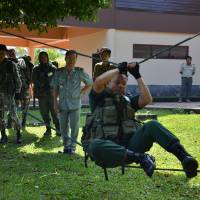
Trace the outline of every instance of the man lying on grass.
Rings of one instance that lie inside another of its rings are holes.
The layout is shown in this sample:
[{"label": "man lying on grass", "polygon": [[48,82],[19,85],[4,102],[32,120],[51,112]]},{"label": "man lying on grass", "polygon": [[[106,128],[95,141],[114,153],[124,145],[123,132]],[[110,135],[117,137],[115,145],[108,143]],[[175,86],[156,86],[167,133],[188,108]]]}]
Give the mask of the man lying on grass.
[{"label": "man lying on grass", "polygon": [[[180,161],[187,177],[191,178],[197,175],[198,162],[190,155],[180,143],[179,139],[157,121],[150,121],[144,124],[140,124],[135,119],[135,112],[152,102],[152,97],[139,72],[139,67],[138,63],[128,64],[125,62],[118,65],[118,68],[108,71],[96,78],[90,96],[90,104],[92,115],[87,118],[82,139],[82,143],[85,151],[87,151],[90,157],[99,165],[103,167],[114,167],[132,163],[132,162],[139,163],[148,176],[151,177],[155,168],[155,160],[153,156],[145,153],[145,152],[150,150],[154,142],[158,143],[163,148],[167,151],[175,155]],[[130,97],[125,96],[125,92],[128,78],[127,77],[127,71],[136,79],[140,93],[138,96]]]}]

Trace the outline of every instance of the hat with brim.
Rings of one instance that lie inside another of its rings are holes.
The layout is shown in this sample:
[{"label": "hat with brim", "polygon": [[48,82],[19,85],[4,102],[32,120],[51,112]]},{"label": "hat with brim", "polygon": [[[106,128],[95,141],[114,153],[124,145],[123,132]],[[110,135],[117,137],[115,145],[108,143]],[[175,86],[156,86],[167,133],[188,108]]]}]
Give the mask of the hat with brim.
[{"label": "hat with brim", "polygon": [[0,50],[7,51],[8,51],[7,47],[5,46],[7,45],[1,44],[0,45]]}]

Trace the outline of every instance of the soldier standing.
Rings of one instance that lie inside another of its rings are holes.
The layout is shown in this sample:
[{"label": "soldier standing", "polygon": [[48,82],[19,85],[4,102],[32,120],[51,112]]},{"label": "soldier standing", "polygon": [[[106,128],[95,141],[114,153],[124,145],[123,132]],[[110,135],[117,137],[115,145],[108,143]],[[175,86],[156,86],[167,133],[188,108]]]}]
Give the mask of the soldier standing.
[{"label": "soldier standing", "polygon": [[[32,69],[28,69],[31,68],[28,66],[23,58],[17,58],[16,55],[15,49],[9,49],[8,52],[8,59],[16,63],[17,68],[19,72],[20,77],[22,84],[21,90],[19,94],[20,95],[15,95],[15,100],[18,107],[19,105],[20,104],[21,104],[22,116],[22,127],[25,127],[27,114],[29,104],[30,100],[29,87],[30,86]],[[9,114],[8,120],[8,127],[9,127],[11,126],[10,121],[12,120],[9,120],[10,119],[10,115]]]},{"label": "soldier standing", "polygon": [[56,130],[57,130],[55,135],[60,136],[59,130],[60,130],[58,118],[53,106],[53,97],[51,92],[50,83],[53,76],[56,70],[56,67],[49,62],[48,54],[43,51],[39,53],[39,65],[38,65],[33,68],[32,79],[33,87],[34,97],[38,98],[40,112],[45,123],[46,127],[46,131],[43,136],[50,136],[51,134],[50,122],[51,120],[49,114],[50,111]]},{"label": "soldier standing", "polygon": [[103,62],[96,63],[95,68],[94,66],[93,78],[94,80],[103,73],[109,70],[117,68],[113,65],[114,64],[109,63],[109,59],[111,55],[111,51],[110,49],[106,47],[102,47],[99,52],[100,57],[102,61]]},{"label": "soldier standing", "polygon": [[19,94],[19,93],[21,89],[21,82],[17,68],[15,64],[11,61],[6,58],[7,51],[7,47],[3,44],[0,44],[0,83],[1,81],[0,88],[0,121],[1,139],[1,143],[5,144],[7,141],[6,128],[5,111],[9,111],[11,114],[11,119],[15,126],[17,136],[17,140],[16,141],[18,144],[22,142],[21,141],[20,124],[16,113],[16,109],[15,105],[14,98],[15,93]]}]

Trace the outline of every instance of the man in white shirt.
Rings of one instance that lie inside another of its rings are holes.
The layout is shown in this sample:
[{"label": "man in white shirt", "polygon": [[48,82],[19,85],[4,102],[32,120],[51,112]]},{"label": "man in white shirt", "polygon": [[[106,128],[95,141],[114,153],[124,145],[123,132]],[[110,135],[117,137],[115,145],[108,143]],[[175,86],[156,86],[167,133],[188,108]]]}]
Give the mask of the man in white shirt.
[{"label": "man in white shirt", "polygon": [[195,73],[195,65],[190,62],[192,62],[192,58],[191,56],[187,56],[186,59],[186,63],[183,63],[181,66],[180,72],[181,76],[181,92],[179,101],[180,103],[184,100],[186,100],[186,102],[191,102],[189,98],[191,94],[192,84],[192,78]]}]

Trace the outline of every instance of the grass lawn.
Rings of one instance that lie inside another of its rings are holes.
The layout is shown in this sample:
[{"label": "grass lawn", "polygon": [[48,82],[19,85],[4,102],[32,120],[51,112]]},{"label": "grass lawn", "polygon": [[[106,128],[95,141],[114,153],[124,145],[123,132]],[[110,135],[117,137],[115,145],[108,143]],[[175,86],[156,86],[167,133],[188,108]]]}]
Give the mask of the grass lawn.
[{"label": "grass lawn", "polygon": [[[108,169],[109,181],[104,180],[103,170],[92,162],[89,162],[89,168],[85,168],[82,149],[78,147],[76,155],[70,156],[58,154],[58,150],[62,150],[62,145],[60,138],[56,137],[54,132],[52,138],[42,138],[45,129],[43,126],[39,127],[27,127],[23,135],[23,144],[19,145],[15,145],[15,135],[12,130],[9,133],[9,142],[6,146],[0,145],[0,200],[76,200],[80,199],[100,200],[173,200],[187,200],[192,199],[196,200],[200,199],[200,172],[196,178],[187,181],[183,172],[156,171],[151,179],[146,176],[142,170],[138,169],[126,169],[125,175],[121,175],[121,168]],[[181,111],[176,114],[169,111],[152,111],[150,112],[158,114],[158,121],[164,124],[170,130],[179,137],[189,152],[193,155],[200,161],[200,115],[192,114],[183,114]],[[165,151],[155,144],[150,152],[156,157],[157,167],[170,168],[180,168],[181,166],[178,160],[173,156]],[[82,127],[85,115],[82,115],[81,122]]]}]

